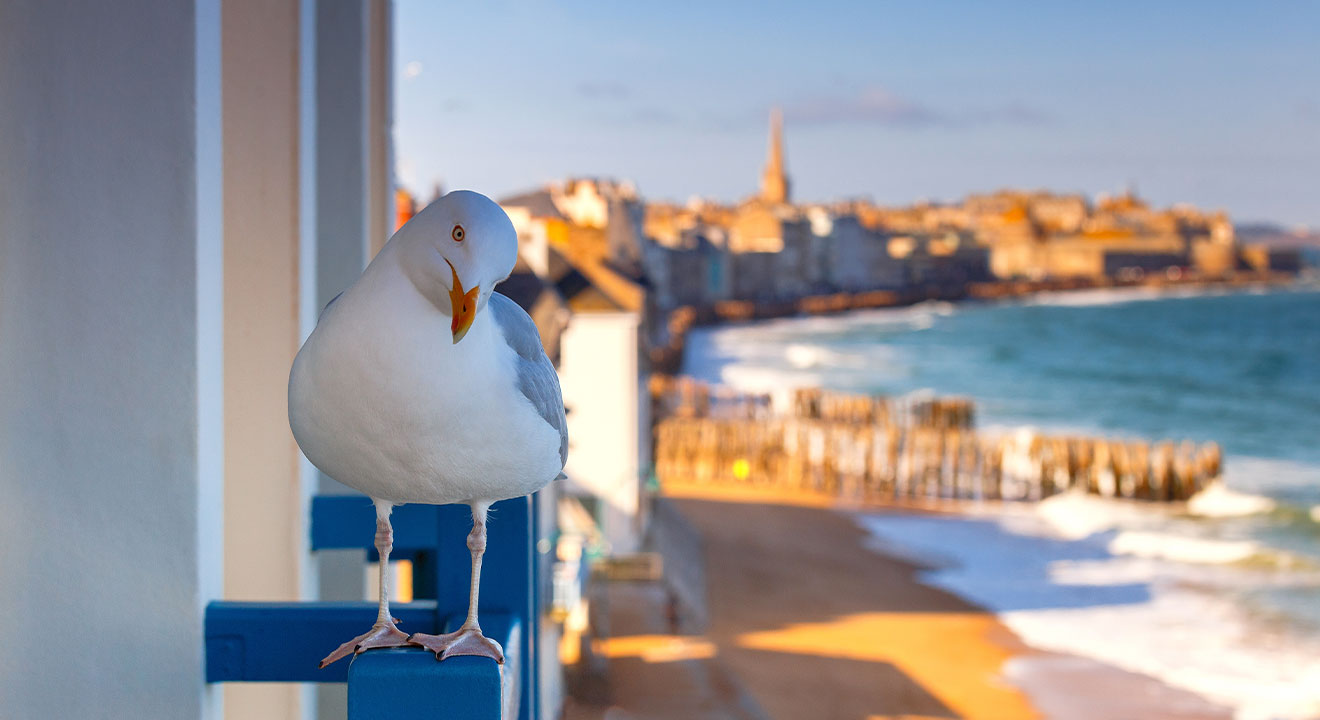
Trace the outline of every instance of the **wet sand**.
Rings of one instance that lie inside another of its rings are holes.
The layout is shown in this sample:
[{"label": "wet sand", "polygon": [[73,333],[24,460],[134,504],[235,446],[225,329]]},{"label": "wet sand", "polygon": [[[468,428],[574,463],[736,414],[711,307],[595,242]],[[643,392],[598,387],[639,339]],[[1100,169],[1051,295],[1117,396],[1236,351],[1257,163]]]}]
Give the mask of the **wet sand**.
[{"label": "wet sand", "polygon": [[770,719],[805,718],[1097,718],[1228,718],[1231,713],[1154,680],[1083,659],[1037,652],[1022,644],[992,613],[918,581],[919,566],[866,548],[866,535],[846,512],[838,511],[828,499],[690,487],[665,490],[703,537],[708,596],[710,654]]}]

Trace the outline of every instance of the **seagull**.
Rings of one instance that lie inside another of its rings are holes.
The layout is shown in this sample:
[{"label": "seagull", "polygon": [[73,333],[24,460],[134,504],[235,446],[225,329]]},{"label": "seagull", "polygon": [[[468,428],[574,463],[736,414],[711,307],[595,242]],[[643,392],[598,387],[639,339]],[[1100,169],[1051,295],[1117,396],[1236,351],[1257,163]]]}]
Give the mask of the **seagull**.
[{"label": "seagull", "polygon": [[[560,386],[532,319],[514,302],[493,289],[513,271],[517,256],[517,235],[505,212],[486,196],[470,191],[453,191],[428,206],[395,233],[354,284],[329,303],[293,362],[289,385],[290,426],[298,444],[310,462],[331,477],[370,496],[376,508],[375,546],[380,558],[379,610],[375,624],[365,633],[346,642],[320,662],[322,668],[350,654],[375,648],[417,645],[433,651],[439,661],[456,655],[480,655],[504,662],[501,646],[481,633],[477,615],[480,575],[485,548],[487,511],[493,502],[535,492],[559,476],[567,457],[567,430]],[[393,537],[390,515],[394,505],[463,503],[471,507],[473,526],[467,540],[472,566],[467,620],[456,632],[441,635],[403,634],[390,614],[387,565]]]}]

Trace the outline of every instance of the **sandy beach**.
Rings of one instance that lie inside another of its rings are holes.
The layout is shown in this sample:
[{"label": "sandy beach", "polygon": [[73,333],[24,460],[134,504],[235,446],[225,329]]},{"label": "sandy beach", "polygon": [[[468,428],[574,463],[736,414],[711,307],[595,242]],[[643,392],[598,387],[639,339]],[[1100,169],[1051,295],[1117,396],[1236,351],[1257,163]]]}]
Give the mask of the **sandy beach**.
[{"label": "sandy beach", "polygon": [[[1107,718],[1228,718],[1229,712],[1160,682],[1080,658],[1038,652],[1024,645],[992,613],[918,581],[919,565],[868,549],[865,534],[847,510],[837,509],[821,498],[769,495],[756,491],[667,487],[667,494],[702,536],[708,583],[709,624],[704,637],[664,636],[663,621],[637,619],[637,590],[615,610],[614,635],[602,644],[602,651],[619,659],[611,662],[612,708],[602,717],[765,717],[783,720],[802,718]],[[690,703],[675,699],[684,689],[699,689]],[[656,685],[683,678],[670,692],[656,692]],[[630,637],[628,628],[645,628]]]}]

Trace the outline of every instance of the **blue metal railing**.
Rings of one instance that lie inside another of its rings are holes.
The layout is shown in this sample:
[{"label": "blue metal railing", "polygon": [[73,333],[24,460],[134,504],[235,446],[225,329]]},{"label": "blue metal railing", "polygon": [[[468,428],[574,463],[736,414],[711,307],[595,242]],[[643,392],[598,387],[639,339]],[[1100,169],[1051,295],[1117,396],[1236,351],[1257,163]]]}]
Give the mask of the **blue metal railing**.
[{"label": "blue metal railing", "polygon": [[[349,720],[383,717],[442,715],[447,718],[495,718],[533,720],[540,717],[537,642],[540,605],[536,540],[540,537],[536,495],[497,502],[491,507],[480,600],[480,620],[484,632],[504,647],[506,659],[503,668],[487,658],[459,657],[440,662],[422,649],[374,650],[319,671],[316,663],[344,639],[359,634],[374,622],[377,604],[308,602],[266,603],[214,601],[207,607],[206,622],[206,682],[349,682]],[[465,542],[472,522],[467,506],[403,505],[393,510],[394,548],[390,558],[413,561],[414,602],[390,606],[403,631],[433,633],[456,630],[466,615],[471,558]],[[369,499],[359,495],[315,497],[312,504],[311,549],[364,549],[374,561],[375,510]]]}]

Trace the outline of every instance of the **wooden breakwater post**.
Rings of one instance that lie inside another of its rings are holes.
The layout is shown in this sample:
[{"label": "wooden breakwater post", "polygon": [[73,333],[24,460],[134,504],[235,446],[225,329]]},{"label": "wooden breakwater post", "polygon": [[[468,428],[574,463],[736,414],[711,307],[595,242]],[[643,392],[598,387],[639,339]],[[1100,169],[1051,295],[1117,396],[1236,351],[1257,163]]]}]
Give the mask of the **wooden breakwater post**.
[{"label": "wooden breakwater post", "polygon": [[1061,492],[1075,490],[1101,496],[1154,501],[1184,501],[1221,475],[1222,454],[1217,444],[1164,441],[1152,447],[1144,441],[1042,434],[1027,432],[992,437],[976,431],[974,402],[956,397],[905,399],[804,388],[793,392],[788,407],[776,412],[768,396],[715,388],[688,378],[668,378],[651,383],[655,405],[654,450],[657,477],[663,482],[755,486],[828,495],[855,501],[915,498],[1039,500]]}]

